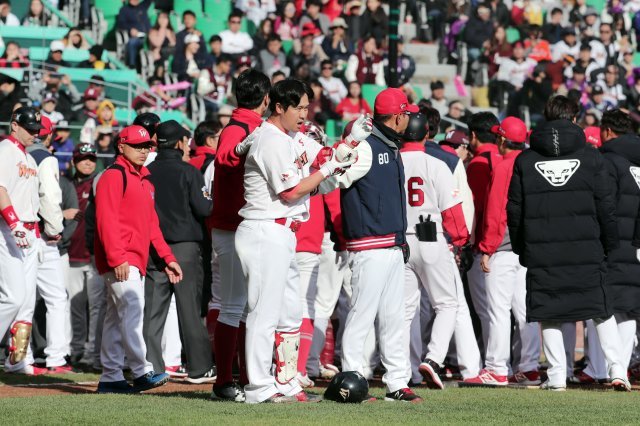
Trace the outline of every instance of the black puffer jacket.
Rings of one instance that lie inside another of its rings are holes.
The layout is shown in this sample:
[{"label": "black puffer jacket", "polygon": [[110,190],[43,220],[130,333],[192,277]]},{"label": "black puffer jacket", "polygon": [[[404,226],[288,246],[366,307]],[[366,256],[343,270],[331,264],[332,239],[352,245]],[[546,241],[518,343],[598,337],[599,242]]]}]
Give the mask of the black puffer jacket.
[{"label": "black puffer jacket", "polygon": [[584,133],[578,126],[566,120],[558,120],[539,125],[531,135],[531,148],[517,157],[510,186],[507,209],[509,230],[514,252],[520,256],[520,263],[527,268],[527,321],[574,321],[611,316],[611,310],[605,282],[606,268],[605,254],[618,246],[618,236],[615,212],[615,202],[602,155],[596,150],[586,145]]},{"label": "black puffer jacket", "polygon": [[607,283],[610,289],[614,313],[629,313],[635,316],[640,315],[640,263],[637,258],[636,249],[632,244],[636,218],[640,209],[640,137],[634,134],[626,134],[605,143],[600,149],[606,161],[607,168],[615,186],[614,194],[617,204],[616,213],[618,221],[618,230],[620,238],[620,247],[610,252],[607,260],[608,264]]}]

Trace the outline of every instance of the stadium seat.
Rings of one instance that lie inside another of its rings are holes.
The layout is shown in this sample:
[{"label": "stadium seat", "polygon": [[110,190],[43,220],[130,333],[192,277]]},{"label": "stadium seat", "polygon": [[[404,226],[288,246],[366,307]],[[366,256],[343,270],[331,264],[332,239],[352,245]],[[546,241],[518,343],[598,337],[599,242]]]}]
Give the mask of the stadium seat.
[{"label": "stadium seat", "polygon": [[384,89],[384,87],[371,84],[363,84],[362,87],[362,94],[363,98],[367,101],[372,108],[373,108],[375,101],[376,96]]},{"label": "stadium seat", "polygon": [[513,43],[519,40],[520,40],[520,33],[517,28],[510,27],[506,29],[506,34],[507,42],[509,43]]},{"label": "stadium seat", "polygon": [[594,7],[599,14],[604,10],[607,3],[607,0],[586,0],[586,5]]},{"label": "stadium seat", "polygon": [[[63,60],[73,64],[79,63],[89,59],[89,50],[83,49],[65,49],[63,52]],[[48,58],[50,50],[48,47],[34,47],[29,48],[29,59],[33,61],[44,61]],[[104,50],[102,57],[103,62],[108,60],[108,53]]]},{"label": "stadium seat", "polygon": [[287,56],[292,49],[293,47],[293,40],[283,40],[282,43],[282,49]]},{"label": "stadium seat", "polygon": [[181,18],[184,11],[189,10],[195,13],[196,17],[199,19],[204,16],[204,12],[202,9],[202,0],[174,0],[174,6],[173,11]]},{"label": "stadium seat", "polygon": [[228,0],[204,0],[204,9],[205,13],[211,16],[218,17],[222,17],[225,21],[232,10],[232,2]]},{"label": "stadium seat", "polygon": [[120,125],[127,124],[131,124],[137,115],[134,109],[126,108],[116,108],[114,112],[115,119],[119,122]]},{"label": "stadium seat", "polygon": [[208,49],[208,43],[211,36],[219,34],[222,31],[226,29],[226,18],[222,18],[218,16],[204,16],[198,20],[197,24],[197,28],[201,30],[204,41],[207,45]]},{"label": "stadium seat", "polygon": [[0,26],[0,35],[5,42],[10,41],[15,41],[23,48],[27,48],[35,46],[46,47],[50,45],[51,41],[60,40],[68,33],[69,29],[66,28],[31,26]]}]

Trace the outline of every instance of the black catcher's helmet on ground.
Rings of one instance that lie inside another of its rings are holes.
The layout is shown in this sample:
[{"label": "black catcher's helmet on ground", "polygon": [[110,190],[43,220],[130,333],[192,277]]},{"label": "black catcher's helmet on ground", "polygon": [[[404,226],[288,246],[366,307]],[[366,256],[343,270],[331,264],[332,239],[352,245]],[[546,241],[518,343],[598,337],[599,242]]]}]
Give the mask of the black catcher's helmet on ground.
[{"label": "black catcher's helmet on ground", "polygon": [[324,399],[342,403],[359,403],[365,400],[369,391],[368,383],[364,376],[355,371],[349,371],[347,372],[342,372],[335,375],[328,386],[324,394]]},{"label": "black catcher's helmet on ground", "polygon": [[421,142],[427,136],[428,132],[428,124],[427,119],[425,115],[421,113],[414,114],[410,114],[409,122],[404,132],[402,137],[403,141],[408,142]]}]

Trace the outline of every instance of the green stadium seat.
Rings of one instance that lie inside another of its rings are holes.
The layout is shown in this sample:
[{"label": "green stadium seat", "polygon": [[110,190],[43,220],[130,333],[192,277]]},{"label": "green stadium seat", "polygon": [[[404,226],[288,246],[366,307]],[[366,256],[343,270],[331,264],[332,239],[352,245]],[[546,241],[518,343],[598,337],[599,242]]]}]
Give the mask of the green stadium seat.
[{"label": "green stadium seat", "polygon": [[375,101],[376,96],[384,89],[384,87],[371,84],[364,84],[362,87],[362,94],[363,98],[367,101],[372,108],[374,107]]},{"label": "green stadium seat", "polygon": [[24,69],[16,68],[0,68],[0,73],[13,78],[18,81],[23,81],[24,73]]},{"label": "green stadium seat", "polygon": [[[422,99],[424,98],[423,89],[417,86],[413,87],[412,85],[412,87],[415,93],[416,97],[414,101],[416,103]],[[373,106],[372,104],[369,106]]]},{"label": "green stadium seat", "polygon": [[633,58],[633,65],[636,67],[640,67],[640,52],[635,52]]},{"label": "green stadium seat", "polygon": [[[63,52],[63,60],[75,64],[89,59],[89,50],[81,49],[65,49]],[[44,61],[48,58],[50,50],[48,47],[31,47],[29,50],[29,56],[30,60],[35,61]],[[102,57],[103,62],[108,60],[108,53],[104,50]]]},{"label": "green stadium seat", "polygon": [[204,15],[204,11],[202,9],[202,0],[174,0],[174,6],[173,11],[181,18],[184,11],[189,10],[195,13],[196,17],[199,19]]},{"label": "green stadium seat", "polygon": [[607,1],[608,0],[586,0],[586,4],[595,8],[598,13],[601,13],[605,8]]},{"label": "green stadium seat", "polygon": [[22,26],[0,26],[0,35],[5,42],[10,41],[15,41],[23,48],[27,48],[35,46],[45,47],[49,47],[51,41],[60,40],[68,33],[69,29],[56,27]]},{"label": "green stadium seat", "polygon": [[218,17],[209,16],[205,16],[197,20],[197,28],[201,30],[205,43],[207,43],[207,51],[208,49],[208,42],[211,36],[219,34],[222,31],[226,29],[226,20],[222,20]]},{"label": "green stadium seat", "polygon": [[293,40],[283,40],[282,43],[282,48],[284,52],[287,56],[292,49],[293,47]]},{"label": "green stadium seat", "polygon": [[124,0],[95,0],[95,8],[100,9],[105,17],[114,17],[118,15],[119,11],[124,3]]},{"label": "green stadium seat", "polygon": [[232,2],[229,0],[204,0],[204,10],[207,15],[218,17],[222,17],[226,21],[228,17],[232,10]]},{"label": "green stadium seat", "polygon": [[116,108],[114,114],[116,120],[118,121],[120,125],[125,124],[131,124],[137,115],[134,109],[126,108]]},{"label": "green stadium seat", "polygon": [[509,43],[513,43],[519,40],[520,40],[520,33],[516,28],[510,27],[506,29],[506,34],[507,42]]}]

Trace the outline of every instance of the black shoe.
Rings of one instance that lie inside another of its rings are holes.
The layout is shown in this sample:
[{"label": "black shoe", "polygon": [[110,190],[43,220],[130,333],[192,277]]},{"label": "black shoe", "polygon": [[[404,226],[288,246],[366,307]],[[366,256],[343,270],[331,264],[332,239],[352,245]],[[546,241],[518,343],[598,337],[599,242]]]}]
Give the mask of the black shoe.
[{"label": "black shoe", "polygon": [[423,402],[423,399],[417,395],[409,388],[404,388],[393,392],[385,394],[385,401],[398,401],[414,403],[418,403]]},{"label": "black shoe", "polygon": [[214,365],[212,368],[203,374],[193,377],[187,377],[186,380],[188,382],[194,384],[210,383],[215,382],[217,376],[217,370]]},{"label": "black shoe", "polygon": [[220,386],[214,386],[212,391],[211,398],[213,400],[227,401],[240,402],[245,402],[245,395],[244,391],[237,383],[233,382],[229,382]]},{"label": "black shoe", "polygon": [[442,381],[443,367],[434,361],[428,358],[423,362],[419,365],[419,370],[424,378],[428,388],[433,389],[437,389],[441,390],[445,388]]}]

